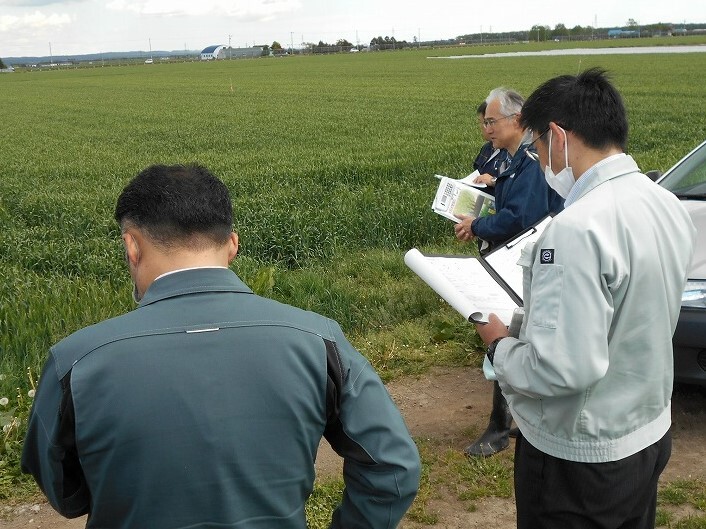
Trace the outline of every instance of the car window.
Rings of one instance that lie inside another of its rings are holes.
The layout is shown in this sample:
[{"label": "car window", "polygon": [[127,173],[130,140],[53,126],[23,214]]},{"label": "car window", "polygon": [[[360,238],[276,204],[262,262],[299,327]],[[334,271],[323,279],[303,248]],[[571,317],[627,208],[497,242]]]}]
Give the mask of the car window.
[{"label": "car window", "polygon": [[670,171],[664,178],[659,181],[660,185],[680,196],[687,198],[691,197],[696,198],[706,198],[706,144],[702,144],[699,149],[693,152]]}]

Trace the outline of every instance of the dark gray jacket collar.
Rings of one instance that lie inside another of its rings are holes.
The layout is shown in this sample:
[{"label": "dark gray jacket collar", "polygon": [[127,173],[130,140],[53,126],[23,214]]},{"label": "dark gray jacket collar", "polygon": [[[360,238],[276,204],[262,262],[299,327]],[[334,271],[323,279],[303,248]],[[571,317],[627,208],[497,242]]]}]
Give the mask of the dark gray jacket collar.
[{"label": "dark gray jacket collar", "polygon": [[154,303],[158,301],[172,297],[202,292],[235,292],[253,294],[252,290],[243,283],[234,272],[229,269],[221,268],[195,268],[175,272],[156,279],[149,287],[140,303],[140,307]]}]

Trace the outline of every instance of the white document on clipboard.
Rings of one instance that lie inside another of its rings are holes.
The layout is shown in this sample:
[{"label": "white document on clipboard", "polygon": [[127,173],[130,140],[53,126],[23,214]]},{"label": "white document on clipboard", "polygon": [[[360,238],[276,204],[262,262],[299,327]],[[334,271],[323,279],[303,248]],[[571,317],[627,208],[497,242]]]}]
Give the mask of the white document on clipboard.
[{"label": "white document on clipboard", "polygon": [[509,241],[480,258],[486,262],[497,275],[513,292],[519,299],[521,305],[523,292],[522,269],[517,263],[520,258],[522,250],[528,242],[535,242],[542,233],[551,220],[552,216],[547,216],[536,224]]},{"label": "white document on clipboard", "polygon": [[494,312],[507,326],[511,322],[514,309],[522,306],[522,268],[517,264],[523,247],[530,241],[536,241],[551,220],[549,216],[483,257],[445,255],[425,255],[414,247],[405,254],[405,264],[467,320],[476,323],[487,323],[489,314]]}]

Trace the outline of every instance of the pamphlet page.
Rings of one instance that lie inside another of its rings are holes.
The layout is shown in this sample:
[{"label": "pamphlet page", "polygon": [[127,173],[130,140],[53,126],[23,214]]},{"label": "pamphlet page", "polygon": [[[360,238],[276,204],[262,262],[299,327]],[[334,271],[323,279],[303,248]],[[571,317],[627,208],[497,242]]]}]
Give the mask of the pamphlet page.
[{"label": "pamphlet page", "polygon": [[[482,183],[477,183],[473,180],[480,176],[480,172],[478,170],[474,170],[474,171],[465,177],[458,180],[458,182],[466,184],[473,187],[480,188],[487,188],[486,184]],[[443,176],[437,175],[438,178],[442,178]]]},{"label": "pamphlet page", "polygon": [[432,206],[433,211],[456,222],[461,222],[457,215],[472,215],[476,217],[487,215],[494,206],[494,197],[482,191],[475,185],[470,185],[462,180],[470,179],[471,175],[461,180],[452,179],[444,176],[436,175],[440,181]]}]

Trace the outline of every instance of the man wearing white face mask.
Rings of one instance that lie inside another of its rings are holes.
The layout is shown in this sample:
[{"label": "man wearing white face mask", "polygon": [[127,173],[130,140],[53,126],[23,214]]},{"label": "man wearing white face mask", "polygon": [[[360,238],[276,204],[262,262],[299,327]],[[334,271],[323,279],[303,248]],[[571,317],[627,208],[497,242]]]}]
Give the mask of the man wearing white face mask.
[{"label": "man wearing white face mask", "polygon": [[653,529],[658,479],[671,454],[670,407],[673,374],[671,338],[677,322],[682,293],[692,256],[695,230],[686,211],[675,196],[643,176],[632,158],[624,153],[629,128],[621,97],[601,69],[591,69],[577,76],[563,75],[545,82],[525,101],[519,121],[532,130],[537,153],[548,183],[565,198],[565,210],[555,217],[537,242],[527,244],[523,251],[525,318],[518,338],[508,337],[507,329],[495,316],[477,330],[488,347],[488,356],[520,431],[515,452],[515,485],[518,529],[592,528]]},{"label": "man wearing white face mask", "polygon": [[568,144],[566,131],[557,125],[557,128],[564,134],[564,163],[565,167],[556,175],[551,168],[551,148],[553,131],[549,129],[549,152],[548,157],[549,165],[545,166],[545,177],[548,185],[564,198],[566,199],[576,180],[574,176],[572,167],[569,165],[568,156]]}]

